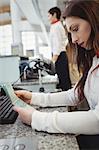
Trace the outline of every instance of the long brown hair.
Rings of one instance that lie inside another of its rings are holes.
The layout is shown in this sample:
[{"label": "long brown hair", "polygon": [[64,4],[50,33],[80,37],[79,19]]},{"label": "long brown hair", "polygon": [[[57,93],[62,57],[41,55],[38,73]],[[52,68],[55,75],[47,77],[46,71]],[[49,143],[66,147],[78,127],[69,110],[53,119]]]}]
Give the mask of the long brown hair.
[{"label": "long brown hair", "polygon": [[[84,99],[84,87],[88,72],[92,64],[93,56],[94,58],[95,54],[99,54],[99,2],[95,0],[90,1],[80,0],[71,0],[68,4],[68,5],[65,10],[63,16],[65,18],[75,16],[73,17],[78,17],[87,21],[88,21],[91,27],[91,33],[90,37],[88,41],[88,43],[89,43],[93,44],[91,45],[92,49],[88,51],[84,50],[84,48],[79,47],[81,46],[76,45],[75,51],[77,52],[77,58],[76,56],[77,64],[79,72],[82,70],[82,76],[77,85],[76,88],[78,92],[78,96],[80,101]],[[70,39],[70,34],[69,32],[69,37],[68,39],[71,44],[72,36]]]}]

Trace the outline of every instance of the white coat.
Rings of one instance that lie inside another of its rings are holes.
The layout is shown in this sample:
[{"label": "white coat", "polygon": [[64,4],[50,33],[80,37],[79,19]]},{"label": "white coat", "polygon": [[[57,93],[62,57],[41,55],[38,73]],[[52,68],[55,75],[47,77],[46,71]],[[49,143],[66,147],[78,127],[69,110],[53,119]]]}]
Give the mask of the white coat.
[{"label": "white coat", "polygon": [[[34,111],[32,115],[32,121],[31,125],[33,129],[35,129],[39,131],[46,131],[52,133],[64,133],[83,134],[99,134],[99,58],[97,58],[96,55],[93,59],[93,63],[92,66],[89,71],[88,74],[85,84],[84,89],[84,93],[89,104],[90,110],[86,111],[68,112],[60,112],[56,111],[52,112],[46,112]],[[32,104],[37,105],[44,107],[50,106],[54,107],[55,106],[73,106],[77,104],[79,100],[78,101],[78,97],[77,92],[74,92],[74,88],[71,89],[63,92],[55,93],[49,94],[51,93],[33,93],[32,98]],[[98,68],[94,70],[97,66],[98,66]]]}]

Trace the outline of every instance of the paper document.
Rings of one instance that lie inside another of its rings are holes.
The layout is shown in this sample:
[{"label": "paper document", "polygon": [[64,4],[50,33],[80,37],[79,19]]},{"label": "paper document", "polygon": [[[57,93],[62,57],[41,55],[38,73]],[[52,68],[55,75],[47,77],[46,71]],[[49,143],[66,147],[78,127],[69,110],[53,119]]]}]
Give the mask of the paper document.
[{"label": "paper document", "polygon": [[25,107],[26,108],[27,107],[28,108],[32,107],[31,106],[23,101],[19,98],[18,98],[14,92],[12,85],[9,83],[4,83],[2,86],[2,87],[7,95],[9,96],[13,104],[13,105],[21,107]]}]

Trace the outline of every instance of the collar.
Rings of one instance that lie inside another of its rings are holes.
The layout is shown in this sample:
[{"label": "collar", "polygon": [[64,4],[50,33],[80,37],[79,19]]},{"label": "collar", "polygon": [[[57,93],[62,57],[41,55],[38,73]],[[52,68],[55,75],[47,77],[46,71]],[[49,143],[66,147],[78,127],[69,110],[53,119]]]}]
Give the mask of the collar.
[{"label": "collar", "polygon": [[55,21],[54,21],[50,24],[54,24],[60,21],[61,20],[57,20]]},{"label": "collar", "polygon": [[97,50],[96,53],[97,58],[99,58],[99,50]]}]

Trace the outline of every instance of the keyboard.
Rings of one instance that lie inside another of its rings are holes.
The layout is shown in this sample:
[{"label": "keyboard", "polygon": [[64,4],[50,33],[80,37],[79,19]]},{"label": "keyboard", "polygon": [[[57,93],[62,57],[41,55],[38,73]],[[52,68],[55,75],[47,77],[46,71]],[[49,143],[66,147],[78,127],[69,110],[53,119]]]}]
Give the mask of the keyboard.
[{"label": "keyboard", "polygon": [[1,85],[0,98],[0,124],[13,124],[16,120],[18,116],[18,113],[16,112],[12,109],[14,105],[19,107],[28,108],[32,108],[31,106],[27,104],[15,95],[14,90],[14,89],[10,83],[5,83]]},{"label": "keyboard", "polygon": [[18,116],[18,113],[16,112],[12,109],[13,107],[12,101],[11,100],[9,96],[4,94],[4,90],[2,95],[2,91],[0,94],[0,124],[13,124],[16,120]]}]

